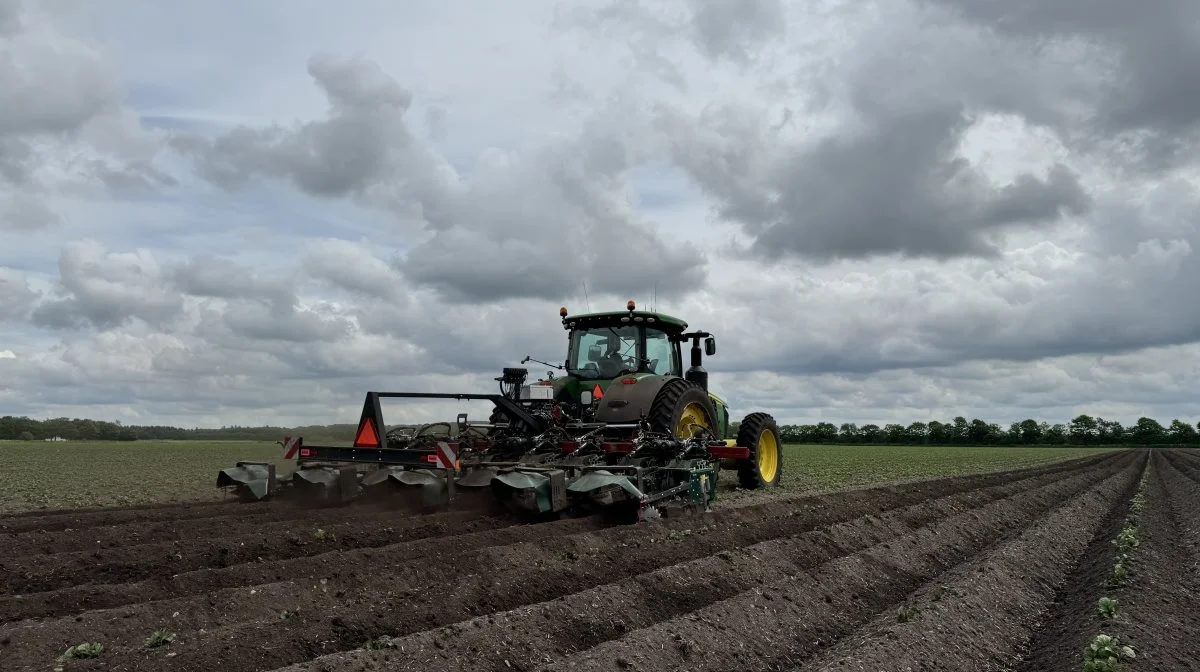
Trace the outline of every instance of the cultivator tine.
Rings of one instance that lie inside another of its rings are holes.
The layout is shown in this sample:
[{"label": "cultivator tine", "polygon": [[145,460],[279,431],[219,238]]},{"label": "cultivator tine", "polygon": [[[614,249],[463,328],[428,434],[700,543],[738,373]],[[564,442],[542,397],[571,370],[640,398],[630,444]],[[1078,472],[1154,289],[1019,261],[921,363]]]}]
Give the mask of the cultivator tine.
[{"label": "cultivator tine", "polygon": [[515,470],[497,474],[491,481],[492,493],[508,508],[516,512],[535,514],[549,514],[564,510],[569,504],[566,494],[566,472],[561,469],[547,469],[543,470]]},{"label": "cultivator tine", "polygon": [[582,476],[573,482],[567,489],[577,499],[585,502],[594,507],[607,507],[631,500],[640,501],[645,495],[633,484],[627,476],[613,473],[602,468],[585,472]]},{"label": "cultivator tine", "polygon": [[372,501],[394,503],[416,510],[434,510],[446,508],[449,499],[446,478],[444,474],[435,470],[423,469],[411,469],[400,466],[388,466],[369,472],[362,479],[364,495]]},{"label": "cultivator tine", "polygon": [[217,483],[218,488],[231,488],[236,496],[243,500],[254,501],[266,499],[278,489],[275,465],[271,463],[257,462],[238,462],[235,467],[222,469],[218,474]]},{"label": "cultivator tine", "polygon": [[342,504],[353,500],[359,493],[357,470],[354,466],[343,466],[341,467],[314,467],[299,469],[293,473],[293,486],[302,500],[314,503],[327,504]]}]

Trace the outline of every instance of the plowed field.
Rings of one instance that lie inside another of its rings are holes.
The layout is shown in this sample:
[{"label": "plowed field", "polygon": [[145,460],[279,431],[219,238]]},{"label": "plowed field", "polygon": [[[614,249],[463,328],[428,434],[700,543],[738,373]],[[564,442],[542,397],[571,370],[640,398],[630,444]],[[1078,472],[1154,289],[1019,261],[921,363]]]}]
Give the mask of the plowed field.
[{"label": "plowed field", "polygon": [[[1123,670],[1200,669],[1200,641],[1193,636],[1200,612],[1200,456],[1190,451],[1127,450],[1022,470],[812,494],[782,494],[725,502],[712,513],[632,525],[609,525],[591,517],[535,524],[465,512],[410,516],[368,507],[312,511],[279,503],[178,505],[0,516],[0,670],[346,671],[357,670],[1082,670],[1084,648],[1101,632],[1117,635],[1137,652]],[[1118,589],[1105,586],[1119,549],[1111,542],[1132,519],[1139,541],[1126,557],[1128,580]],[[70,647],[87,641],[104,645],[95,658],[55,660]],[[1121,604],[1115,620],[1102,620],[1095,605],[1105,595]],[[155,630],[177,635],[167,646],[146,646]],[[1130,506],[1139,490],[1145,505]]]}]

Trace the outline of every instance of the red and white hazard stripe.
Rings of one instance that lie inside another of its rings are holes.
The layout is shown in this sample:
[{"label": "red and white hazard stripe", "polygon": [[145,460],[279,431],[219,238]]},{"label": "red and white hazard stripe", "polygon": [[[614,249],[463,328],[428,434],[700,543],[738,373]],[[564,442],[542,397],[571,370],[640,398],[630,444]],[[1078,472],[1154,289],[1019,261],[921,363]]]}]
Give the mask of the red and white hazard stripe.
[{"label": "red and white hazard stripe", "polygon": [[301,437],[285,437],[283,442],[284,448],[284,459],[289,460],[294,458],[300,447],[301,443]]},{"label": "red and white hazard stripe", "polygon": [[438,442],[436,455],[437,459],[437,467],[444,469],[456,469],[457,456],[454,447],[445,442]]}]

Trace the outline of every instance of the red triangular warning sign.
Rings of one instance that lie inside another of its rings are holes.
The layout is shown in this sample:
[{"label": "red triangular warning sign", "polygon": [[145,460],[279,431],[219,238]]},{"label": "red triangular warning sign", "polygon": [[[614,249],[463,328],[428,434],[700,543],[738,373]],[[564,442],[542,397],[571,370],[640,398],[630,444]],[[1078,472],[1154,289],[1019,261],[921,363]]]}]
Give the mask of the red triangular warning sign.
[{"label": "red triangular warning sign", "polygon": [[602,389],[598,383],[593,387],[593,398],[597,400],[603,398],[604,394]]},{"label": "red triangular warning sign", "polygon": [[371,418],[367,417],[362,420],[354,441],[354,447],[380,448],[380,444],[378,434]]}]

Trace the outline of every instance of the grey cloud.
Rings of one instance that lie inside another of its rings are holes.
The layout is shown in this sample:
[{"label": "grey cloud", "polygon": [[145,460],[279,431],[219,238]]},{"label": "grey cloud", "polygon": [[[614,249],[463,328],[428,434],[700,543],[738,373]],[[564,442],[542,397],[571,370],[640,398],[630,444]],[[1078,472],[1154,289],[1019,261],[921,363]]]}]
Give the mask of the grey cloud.
[{"label": "grey cloud", "polygon": [[[587,122],[580,136],[527,158],[509,158],[496,151],[483,157],[466,184],[439,158],[410,134],[404,118],[412,97],[372,62],[318,57],[309,62],[309,73],[331,103],[328,118],[291,127],[241,128],[211,141],[191,136],[176,136],[175,146],[197,158],[203,174],[229,188],[258,175],[290,179],[305,192],[324,197],[348,196],[422,222],[427,235],[397,265],[409,282],[437,287],[449,301],[485,301],[505,297],[537,297],[556,301],[580,291],[583,280],[594,291],[647,291],[657,283],[661,292],[683,292],[704,281],[704,254],[692,244],[667,245],[626,204],[626,173],[648,155],[646,147],[657,140],[638,120],[620,116],[635,101],[617,100]],[[359,269],[323,263],[315,268],[327,280],[353,291],[383,293],[382,283],[394,284],[384,268]]]},{"label": "grey cloud", "polygon": [[397,269],[377,257],[363,245],[335,239],[330,239],[314,244],[313,248],[305,257],[302,264],[305,274],[362,297],[404,304],[407,296],[405,280]]},{"label": "grey cloud", "polygon": [[1192,344],[1100,357],[1083,355],[1049,358],[1034,366],[1027,363],[975,362],[917,370],[903,369],[868,375],[834,373],[788,376],[715,372],[710,379],[715,389],[728,400],[735,416],[761,408],[791,423],[824,421],[887,424],[934,420],[949,421],[955,416],[976,417],[1005,425],[1029,417],[1062,423],[1083,412],[1129,423],[1147,413],[1168,422],[1170,418],[1197,419],[1191,395],[1192,380],[1199,374],[1200,346]]},{"label": "grey cloud", "polygon": [[24,186],[30,181],[35,157],[32,148],[28,142],[11,137],[0,136],[0,178],[15,186]]},{"label": "grey cloud", "polygon": [[750,62],[765,42],[786,36],[786,20],[780,0],[689,0],[692,25],[702,52],[712,59],[727,58],[742,64]]},{"label": "grey cloud", "polygon": [[812,150],[789,157],[774,178],[779,197],[776,216],[769,222],[748,222],[752,231],[758,224],[766,224],[754,241],[754,251],[774,258],[788,253],[809,257],[860,257],[897,252],[913,256],[948,257],[967,254],[994,254],[998,248],[989,240],[996,230],[1007,226],[1055,221],[1064,213],[1082,214],[1090,203],[1076,176],[1058,164],[1047,182],[1025,173],[1011,186],[997,190],[988,179],[956,154],[956,147],[970,121],[957,108],[923,110],[909,117],[894,117],[859,137],[825,140]]},{"label": "grey cloud", "polygon": [[16,34],[24,26],[21,18],[22,0],[0,0],[0,36]]},{"label": "grey cloud", "polygon": [[0,194],[0,231],[29,232],[45,228],[61,221],[61,217],[47,206],[44,201],[28,193],[16,191],[6,197]]},{"label": "grey cloud", "polygon": [[0,204],[0,226],[28,230],[60,223],[48,202],[64,189],[78,194],[98,187],[103,191],[134,188],[144,190],[172,184],[174,179],[152,165],[159,143],[141,127],[137,117],[124,107],[125,91],[115,66],[104,58],[102,50],[62,30],[58,3],[23,3],[4,0],[0,2],[0,190],[9,185],[20,194],[8,205]]},{"label": "grey cloud", "polygon": [[[76,132],[86,123],[100,115],[116,113],[119,109],[123,92],[116,74],[80,43],[60,36],[44,42],[40,35],[17,33],[0,53],[6,52],[7,58],[0,58],[0,135],[43,135],[54,136]],[[46,82],[54,82],[55,86],[47,86]]]},{"label": "grey cloud", "polygon": [[445,140],[448,136],[448,114],[444,107],[435,106],[428,109],[425,116],[425,124],[430,138],[436,141],[440,141]]},{"label": "grey cloud", "polygon": [[288,278],[265,278],[255,273],[252,268],[226,259],[204,256],[191,258],[180,264],[170,266],[168,273],[175,286],[183,293],[194,296],[228,299],[262,299],[272,306],[291,308],[296,304],[297,298]]},{"label": "grey cloud", "polygon": [[110,253],[93,240],[65,245],[59,260],[60,277],[57,289],[59,297],[45,300],[34,310],[32,318],[35,325],[53,329],[75,329],[90,325],[101,330],[117,328],[136,318],[155,325],[163,325],[180,315],[183,308],[182,296],[170,286],[156,260],[148,252],[126,253]]},{"label": "grey cloud", "polygon": [[223,322],[236,336],[257,340],[269,340],[305,343],[316,341],[334,342],[349,335],[351,325],[344,319],[323,317],[313,311],[277,306],[269,309],[258,303],[234,301],[223,312]]},{"label": "grey cloud", "polygon": [[689,88],[682,67],[665,53],[678,42],[693,43],[705,58],[715,62],[727,61],[744,68],[757,62],[764,46],[783,39],[787,33],[787,18],[781,0],[685,0],[665,3],[636,0],[613,0],[597,6],[563,4],[555,7],[554,26],[561,29],[581,30],[606,40],[617,39],[629,47],[638,62],[638,69],[682,90]]},{"label": "grey cloud", "polygon": [[1015,182],[993,193],[982,214],[983,221],[1001,224],[1027,222],[1052,221],[1065,213],[1079,215],[1088,212],[1092,205],[1092,198],[1081,185],[1077,175],[1060,163],[1051,167],[1047,180],[1041,180],[1029,174],[1020,175]]},{"label": "grey cloud", "polygon": [[436,231],[433,237],[412,249],[401,264],[405,274],[416,282],[435,286],[454,301],[488,301],[508,297],[544,298],[555,302],[580,293],[584,281],[592,291],[626,293],[647,291],[657,283],[661,293],[685,293],[702,284],[706,277],[704,253],[688,242],[669,245],[650,231],[622,202],[617,183],[630,158],[621,138],[598,135],[534,161],[512,163],[497,171],[479,171],[470,190],[460,200],[454,228]]},{"label": "grey cloud", "polygon": [[40,297],[40,293],[33,290],[24,274],[16,270],[0,266],[0,322],[23,322],[27,317],[32,307]]},{"label": "grey cloud", "polygon": [[1063,216],[1087,213],[1091,200],[1074,173],[1061,164],[1053,166],[1046,180],[1025,173],[1012,184],[998,187],[956,153],[971,120],[959,105],[914,108],[875,119],[863,131],[824,138],[810,148],[792,147],[776,152],[769,133],[736,117],[714,120],[715,132],[668,120],[663,122],[674,136],[673,153],[678,163],[719,201],[721,216],[741,223],[754,238],[752,250],[757,257],[859,258],[888,253],[946,258],[964,255],[995,255],[995,234],[1009,227],[1054,223]]},{"label": "grey cloud", "polygon": [[1118,1],[1047,3],[1030,0],[996,3],[979,0],[918,0],[921,4],[951,8],[972,22],[1017,39],[1033,38],[1043,45],[1053,40],[1091,43],[1107,50],[1115,57],[1115,67],[1105,69],[1106,80],[1092,119],[1092,131],[1102,137],[1116,133],[1128,134],[1128,140],[1142,146],[1142,158],[1153,164],[1168,165],[1177,160],[1195,159],[1186,149],[1194,147],[1200,136],[1200,72],[1194,65],[1200,60],[1200,38],[1195,29],[1200,23],[1200,5],[1189,0],[1164,0],[1152,3],[1130,3]]},{"label": "grey cloud", "polygon": [[287,128],[276,126],[265,128],[239,127],[213,140],[180,134],[171,141],[176,148],[197,158],[202,175],[227,188],[239,187],[257,175],[289,179],[305,192],[327,197],[365,194],[368,190],[391,179],[404,180],[403,169],[429,170],[424,165],[414,165],[410,151],[413,139],[403,120],[412,97],[374,63],[357,58],[343,60],[321,55],[309,59],[308,72],[330,103],[329,118]]},{"label": "grey cloud", "polygon": [[[791,374],[873,374],[881,371],[950,366],[969,361],[994,360],[1033,362],[1046,358],[1085,354],[1104,356],[1200,342],[1200,311],[1193,308],[1192,294],[1200,279],[1200,267],[1193,236],[1189,239],[1144,241],[1133,249],[1108,256],[1077,256],[1050,243],[1000,256],[986,264],[961,261],[936,269],[916,261],[843,280],[835,267],[804,273],[793,268],[779,280],[764,279],[751,289],[736,283],[724,292],[730,307],[722,317],[733,329],[723,337],[725,355],[714,359],[708,367],[714,371],[765,370]],[[777,317],[770,330],[755,327],[755,316],[770,312]]]}]

